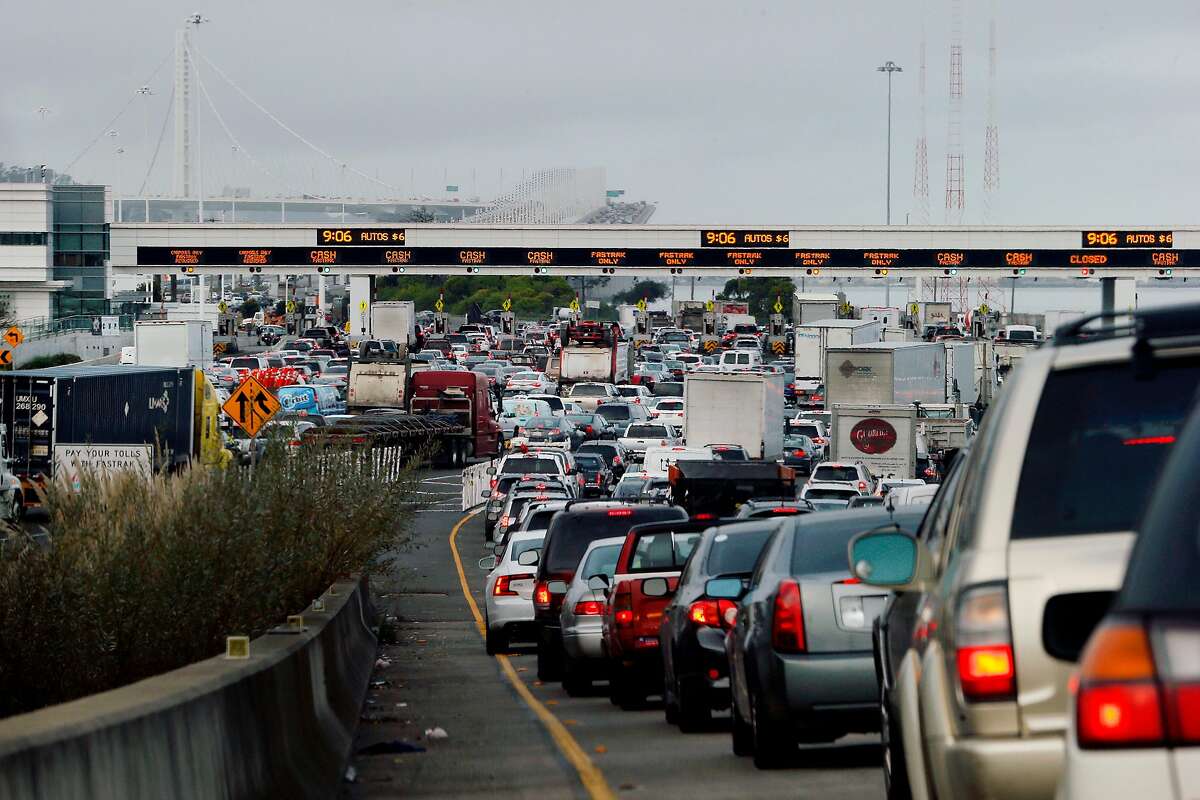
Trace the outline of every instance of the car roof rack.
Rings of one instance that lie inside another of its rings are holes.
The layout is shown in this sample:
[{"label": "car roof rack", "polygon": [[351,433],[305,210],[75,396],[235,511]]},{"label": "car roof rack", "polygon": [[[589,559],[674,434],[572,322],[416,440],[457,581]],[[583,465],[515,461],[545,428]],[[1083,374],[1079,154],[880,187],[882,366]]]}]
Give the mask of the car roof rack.
[{"label": "car roof rack", "polygon": [[[1084,316],[1058,327],[1054,335],[1054,346],[1084,343],[1097,340],[1133,336],[1148,346],[1151,340],[1184,338],[1194,339],[1200,344],[1200,303],[1181,305],[1133,311],[1104,311]],[[1099,328],[1088,328],[1091,324],[1099,321],[1113,323]]]}]

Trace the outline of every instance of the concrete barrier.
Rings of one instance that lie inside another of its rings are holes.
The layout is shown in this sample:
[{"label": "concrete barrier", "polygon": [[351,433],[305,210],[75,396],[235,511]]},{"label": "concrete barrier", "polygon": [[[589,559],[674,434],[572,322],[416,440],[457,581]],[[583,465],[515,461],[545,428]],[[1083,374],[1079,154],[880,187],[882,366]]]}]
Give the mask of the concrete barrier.
[{"label": "concrete barrier", "polygon": [[134,798],[327,798],[335,795],[350,757],[353,738],[376,655],[376,638],[366,624],[370,598],[365,581],[337,583],[334,594],[324,596],[326,612],[304,612],[305,632],[298,634],[268,634],[253,640],[249,660],[213,658],[115,690],[0,721],[0,797],[13,800],[129,799]]},{"label": "concrete barrier", "polygon": [[491,460],[468,466],[462,472],[462,511],[467,511],[481,504],[487,499],[481,493],[490,487],[490,483],[492,476],[487,474],[487,468],[499,465],[499,460]]}]

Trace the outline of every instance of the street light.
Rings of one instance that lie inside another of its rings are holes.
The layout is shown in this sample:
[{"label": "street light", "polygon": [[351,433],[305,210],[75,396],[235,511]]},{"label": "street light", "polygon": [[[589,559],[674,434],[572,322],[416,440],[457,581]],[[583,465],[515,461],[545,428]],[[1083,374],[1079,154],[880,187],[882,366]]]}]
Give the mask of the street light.
[{"label": "street light", "polygon": [[888,80],[887,141],[886,191],[886,224],[890,225],[891,185],[891,144],[892,122],[892,74],[898,72],[902,72],[902,68],[890,60],[883,65],[877,68],[877,71],[886,73]]}]

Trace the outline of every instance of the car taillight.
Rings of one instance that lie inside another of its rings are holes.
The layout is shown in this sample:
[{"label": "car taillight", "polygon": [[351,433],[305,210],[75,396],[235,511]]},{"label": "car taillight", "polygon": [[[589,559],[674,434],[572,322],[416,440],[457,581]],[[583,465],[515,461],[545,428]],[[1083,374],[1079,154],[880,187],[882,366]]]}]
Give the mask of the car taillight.
[{"label": "car taillight", "polygon": [[532,574],[515,574],[513,575],[502,575],[498,577],[493,589],[493,596],[518,596],[518,592],[512,590],[510,584],[515,581],[526,580],[531,580],[536,576]]},{"label": "car taillight", "polygon": [[601,485],[602,479],[602,478],[601,474],[597,473],[595,482],[597,485]]},{"label": "car taillight", "polygon": [[716,518],[715,514],[710,513],[706,512],[700,512],[692,515],[691,519],[698,521],[706,521],[713,520]]},{"label": "car taillight", "polygon": [[806,643],[800,589],[798,582],[791,579],[785,579],[780,582],[775,599],[772,627],[772,646],[776,651],[786,653],[800,653],[806,651]]},{"label": "car taillight", "polygon": [[510,522],[510,517],[507,515],[503,515],[499,521],[499,527],[505,528],[509,526]]},{"label": "car taillight", "polygon": [[491,478],[489,482],[489,488],[493,490],[497,487],[498,481],[496,478]]},{"label": "car taillight", "polygon": [[993,701],[1011,699],[1015,694],[1015,673],[1006,586],[998,584],[991,584],[968,589],[961,597],[956,617],[956,657],[958,676],[964,697],[970,701]]},{"label": "car taillight", "polygon": [[593,600],[581,601],[575,605],[574,612],[576,615],[589,616],[596,616],[603,615],[605,611],[605,603]]},{"label": "car taillight", "polygon": [[865,491],[867,487],[867,484],[863,481],[859,481],[857,484],[858,489],[861,491]]},{"label": "car taillight", "polygon": [[551,595],[547,581],[540,581],[535,585],[534,598],[534,604],[539,608],[549,608],[551,601]]},{"label": "car taillight", "polygon": [[618,466],[622,464],[622,459],[618,456],[614,456],[613,461],[614,466]]},{"label": "car taillight", "polygon": [[588,434],[593,434],[594,432],[593,426],[589,425],[585,425],[585,432]]},{"label": "car taillight", "polygon": [[613,508],[608,510],[607,515],[610,517],[623,517],[632,516],[633,510],[629,508]]},{"label": "car taillight", "polygon": [[802,449],[798,449],[793,451],[793,456],[798,457],[804,457],[807,453]]},{"label": "car taillight", "polygon": [[733,601],[726,599],[719,600],[699,600],[692,603],[689,609],[689,620],[697,626],[718,628],[722,627],[727,628],[731,627],[736,617],[736,605]]},{"label": "car taillight", "polygon": [[925,469],[923,474],[927,477],[931,477],[931,478],[936,476],[936,470],[931,466]]}]

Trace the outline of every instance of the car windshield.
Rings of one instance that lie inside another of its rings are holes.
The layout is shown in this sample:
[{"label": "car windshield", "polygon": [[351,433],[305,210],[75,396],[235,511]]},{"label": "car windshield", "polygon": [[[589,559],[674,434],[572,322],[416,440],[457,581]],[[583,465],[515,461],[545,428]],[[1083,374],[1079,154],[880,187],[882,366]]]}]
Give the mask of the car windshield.
[{"label": "car windshield", "polygon": [[590,414],[567,414],[565,418],[569,421],[578,426],[584,426],[596,424],[594,415]]},{"label": "car windshield", "polygon": [[534,456],[528,457],[521,456],[507,458],[502,469],[503,473],[530,474],[557,474],[561,472],[559,461],[553,458],[542,458]]},{"label": "car windshield", "polygon": [[814,481],[847,482],[857,482],[860,478],[857,468],[852,466],[843,466],[821,465],[815,469],[812,479]]},{"label": "car windshield", "polygon": [[[1163,464],[1194,401],[1200,381],[1200,361],[1194,359],[1158,358],[1150,375],[1141,375],[1131,362],[1052,372],[1047,378],[1026,449],[1012,522],[1012,539],[1021,539],[1133,530],[1144,510]],[[1102,479],[1095,472],[1102,466]]]},{"label": "car windshield", "polygon": [[600,397],[607,396],[606,386],[598,384],[577,384],[572,389],[570,397]]},{"label": "car windshield", "polygon": [[750,573],[753,569],[761,550],[774,530],[774,526],[765,526],[746,529],[731,533],[720,531],[715,534],[705,564],[705,573],[710,576],[726,574]]},{"label": "car windshield", "polygon": [[624,397],[637,397],[640,393],[638,387],[632,386],[621,386],[617,387],[619,394]]},{"label": "car windshield", "polygon": [[674,507],[649,505],[618,505],[604,510],[575,513],[566,512],[555,517],[550,529],[548,543],[544,554],[546,570],[553,572],[568,572],[574,570],[590,542],[600,539],[623,535],[634,525],[681,518],[682,512]]},{"label": "car windshield", "polygon": [[876,527],[881,524],[894,522],[902,532],[914,534],[923,515],[920,511],[913,513],[906,512],[893,515],[875,512],[851,512],[827,516],[823,515],[799,517],[796,523],[790,567],[793,576],[831,572],[848,573],[847,552],[850,539],[858,534]]}]

